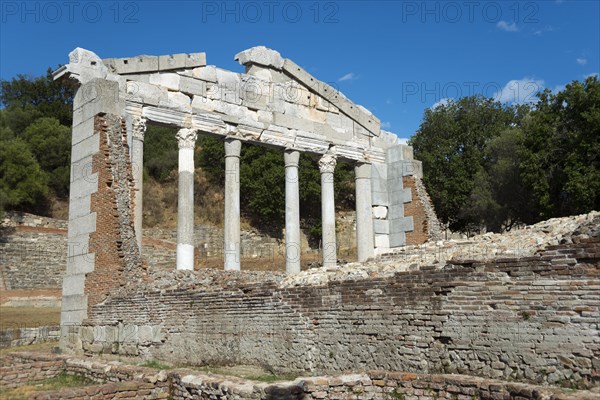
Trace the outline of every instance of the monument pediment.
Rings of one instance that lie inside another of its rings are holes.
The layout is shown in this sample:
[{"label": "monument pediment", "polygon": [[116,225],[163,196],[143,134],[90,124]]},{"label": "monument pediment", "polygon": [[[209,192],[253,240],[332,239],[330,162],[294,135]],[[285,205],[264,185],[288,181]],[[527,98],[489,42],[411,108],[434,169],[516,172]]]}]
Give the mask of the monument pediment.
[{"label": "monument pediment", "polygon": [[119,82],[119,98],[130,112],[159,123],[195,129],[209,133],[281,147],[322,154],[334,150],[340,157],[365,162],[384,162],[386,149],[398,144],[394,135],[380,130],[380,120],[365,108],[352,102],[334,87],[317,79],[291,60],[284,58],[277,51],[261,46],[241,51],[234,58],[247,68],[245,73],[237,73],[206,64],[206,53],[195,53],[154,56],[142,55],[133,57],[102,59],[92,52],[79,47],[70,53],[70,63],[55,72],[55,79],[66,76],[76,79],[84,86],[96,78]]}]

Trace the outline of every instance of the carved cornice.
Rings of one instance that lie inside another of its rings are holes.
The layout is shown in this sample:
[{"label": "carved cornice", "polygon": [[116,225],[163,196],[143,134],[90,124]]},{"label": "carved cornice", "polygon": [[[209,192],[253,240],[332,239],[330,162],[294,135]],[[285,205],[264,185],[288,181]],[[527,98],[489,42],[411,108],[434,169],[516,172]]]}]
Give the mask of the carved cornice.
[{"label": "carved cornice", "polygon": [[321,173],[333,173],[335,169],[335,167],[337,163],[337,158],[335,155],[329,154],[324,154],[320,159],[318,163],[319,164],[319,168]]},{"label": "carved cornice", "polygon": [[197,138],[197,131],[192,129],[184,128],[178,131],[176,137],[178,141],[178,145],[179,149],[189,148],[193,149],[195,147],[195,143]]}]

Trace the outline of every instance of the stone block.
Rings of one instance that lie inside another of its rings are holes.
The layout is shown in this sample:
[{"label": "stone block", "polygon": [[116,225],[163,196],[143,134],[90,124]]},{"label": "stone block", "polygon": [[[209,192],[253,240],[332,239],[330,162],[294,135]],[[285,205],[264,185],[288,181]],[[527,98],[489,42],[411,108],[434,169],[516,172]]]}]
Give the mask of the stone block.
[{"label": "stone block", "polygon": [[167,101],[168,97],[168,92],[166,88],[137,81],[127,81],[127,98],[128,100],[156,106],[161,102]]},{"label": "stone block", "polygon": [[379,192],[383,192],[387,193],[388,189],[388,183],[387,179],[382,179],[378,177],[372,177],[371,180],[371,185],[372,191]]},{"label": "stone block", "polygon": [[100,137],[97,133],[83,140],[72,146],[71,153],[71,162],[74,163],[87,157],[96,154],[99,150],[99,139]]},{"label": "stone block", "polygon": [[330,102],[340,110],[364,127],[370,132],[376,136],[380,133],[380,120],[369,112],[367,114],[364,109],[353,103],[336,89],[318,80],[311,75],[291,60],[285,58],[283,70],[309,88],[309,90],[313,91]]},{"label": "stone block", "polygon": [[184,93],[191,95],[196,95],[205,96],[207,89],[207,82],[197,79],[192,78],[185,76],[181,76],[179,84],[179,90]]},{"label": "stone block", "polygon": [[72,137],[71,144],[72,146],[94,135],[94,118],[89,118],[77,125],[73,126],[72,131]]},{"label": "stone block", "polygon": [[96,212],[73,219],[69,219],[69,236],[77,236],[83,234],[96,232]]},{"label": "stone block", "polygon": [[372,204],[376,206],[388,206],[389,204],[389,197],[387,192],[372,191]]},{"label": "stone block", "polygon": [[70,199],[69,204],[69,218],[74,219],[86,215],[90,213],[91,195],[87,195],[74,198]]},{"label": "stone block", "polygon": [[404,218],[404,208],[403,204],[395,203],[397,204],[391,205],[388,209],[388,214],[387,218],[390,219],[397,219]]},{"label": "stone block", "polygon": [[390,246],[389,235],[385,234],[381,234],[383,235],[375,235],[375,247],[380,248],[389,248]]},{"label": "stone block", "polygon": [[68,233],[68,250],[67,257],[71,257],[82,254],[87,254],[89,251],[89,233],[78,235],[74,235],[71,230]]},{"label": "stone block", "polygon": [[88,196],[93,193],[97,192],[98,188],[98,176],[96,172],[88,176],[84,176],[70,183],[70,192],[69,199],[76,199],[82,197]]},{"label": "stone block", "polygon": [[186,113],[192,113],[191,98],[184,94],[180,92],[168,92],[167,101],[159,102],[159,106],[161,106],[180,111]]},{"label": "stone block", "polygon": [[241,99],[240,95],[241,89],[241,78],[239,74],[218,68],[216,69],[217,79],[217,87],[218,91],[215,95],[214,99],[236,104],[241,104]]},{"label": "stone block", "polygon": [[372,208],[373,213],[373,217],[377,219],[386,219],[388,214],[388,207],[382,206],[376,206]]},{"label": "stone block", "polygon": [[422,178],[422,165],[421,161],[413,160],[411,161],[405,161],[403,167],[402,172],[402,176],[415,176],[421,178]]},{"label": "stone block", "polygon": [[372,175],[372,180],[379,179],[385,181],[387,181],[387,165],[384,163],[377,163],[373,162],[372,165],[371,171]]},{"label": "stone block", "polygon": [[405,246],[406,242],[405,232],[400,232],[398,233],[390,234],[389,237],[389,247],[392,248],[400,247]]},{"label": "stone block", "polygon": [[68,257],[67,261],[67,265],[66,274],[85,274],[93,271],[95,267],[95,253],[86,253],[84,254],[79,254]]},{"label": "stone block", "polygon": [[126,58],[118,58],[104,59],[103,63],[108,67],[111,72],[119,74],[137,74],[145,72],[154,72],[159,70],[159,57],[155,56],[141,55],[136,57]]},{"label": "stone block", "polygon": [[149,75],[149,84],[155,85],[167,88],[169,90],[176,91],[180,91],[180,83],[181,75],[174,73],[157,73]]},{"label": "stone block", "polygon": [[84,294],[85,278],[85,274],[71,274],[67,273],[63,280],[62,293],[63,298],[65,296],[82,295]]},{"label": "stone block", "polygon": [[408,188],[406,189],[394,190],[390,192],[390,204],[401,204],[410,202],[412,199],[411,190],[412,189]]},{"label": "stone block", "polygon": [[211,112],[215,111],[216,103],[217,101],[204,97],[196,95],[194,94],[191,106],[193,111],[207,112]]},{"label": "stone block", "polygon": [[85,179],[89,181],[97,182],[97,173],[96,175],[92,172],[93,168],[93,155],[89,155],[77,161],[72,161],[71,165],[70,176],[70,182],[75,182],[81,179]]},{"label": "stone block", "polygon": [[406,217],[394,219],[388,218],[390,222],[390,233],[393,234],[403,232],[409,232],[414,230],[413,220],[412,216],[408,216],[410,217]]},{"label": "stone block", "polygon": [[386,152],[386,157],[388,164],[397,163],[404,160],[404,158],[403,145],[399,145],[388,148]]},{"label": "stone block", "polygon": [[81,294],[75,294],[73,295],[63,295],[61,307],[62,311],[72,311],[83,310],[87,311],[87,295]]},{"label": "stone block", "polygon": [[374,233],[377,234],[390,234],[389,223],[387,220],[375,219],[373,222]]},{"label": "stone block", "polygon": [[69,310],[61,309],[61,337],[64,337],[63,330],[67,332],[66,333],[67,339],[75,339],[79,340],[79,334],[74,333],[79,324],[87,317],[87,306],[85,309]]},{"label": "stone block", "polygon": [[315,132],[321,134],[323,134],[315,129],[315,123],[311,121],[277,112],[273,112],[273,123],[278,126],[293,129],[310,132]]},{"label": "stone block", "polygon": [[234,60],[238,61],[241,65],[252,64],[257,64],[280,70],[284,67],[284,61],[279,52],[262,46],[257,46],[243,51],[235,55]]},{"label": "stone block", "polygon": [[77,125],[89,118],[93,118],[97,113],[108,113],[120,115],[123,105],[119,101],[119,82],[96,78],[80,86],[75,95],[73,103],[73,126]]},{"label": "stone block", "polygon": [[194,78],[199,79],[204,81],[215,82],[216,84],[217,80],[216,67],[211,65],[209,66],[194,68],[191,73]]}]

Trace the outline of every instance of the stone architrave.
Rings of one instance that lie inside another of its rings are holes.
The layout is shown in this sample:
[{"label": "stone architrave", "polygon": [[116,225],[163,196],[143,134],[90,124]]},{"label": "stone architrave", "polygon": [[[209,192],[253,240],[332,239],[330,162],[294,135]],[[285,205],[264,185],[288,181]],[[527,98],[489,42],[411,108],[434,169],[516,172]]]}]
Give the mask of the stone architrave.
[{"label": "stone architrave", "polygon": [[240,271],[240,248],[241,242],[240,219],[240,181],[239,177],[241,144],[241,141],[237,139],[225,139],[225,205],[224,228],[224,270]]},{"label": "stone architrave", "polygon": [[143,214],[143,163],[144,139],[146,128],[146,119],[142,117],[134,117],[132,125],[132,172],[134,180],[135,197],[134,210],[134,228],[136,235],[137,244],[141,254],[142,248],[143,226],[142,228]]},{"label": "stone architrave", "polygon": [[373,256],[374,252],[374,238],[372,208],[371,177],[371,164],[364,163],[360,163],[355,166],[355,183],[356,205],[356,228],[357,250],[357,257],[359,262],[363,262]]},{"label": "stone architrave", "polygon": [[194,241],[193,237],[194,229],[194,150],[197,134],[195,130],[185,128],[179,130],[176,136],[178,141],[179,152],[178,183],[178,214],[177,237],[177,260],[176,262],[177,270],[194,270]]},{"label": "stone architrave", "polygon": [[321,193],[322,215],[322,238],[323,260],[323,267],[335,266],[337,263],[336,230],[335,219],[334,182],[334,171],[337,163],[336,156],[328,153],[322,156],[318,162],[321,175]]},{"label": "stone architrave", "polygon": [[301,269],[300,261],[301,255],[300,233],[299,194],[299,161],[300,153],[295,150],[287,150],[284,152],[285,172],[285,229],[286,251],[286,273],[291,274],[298,273]]}]

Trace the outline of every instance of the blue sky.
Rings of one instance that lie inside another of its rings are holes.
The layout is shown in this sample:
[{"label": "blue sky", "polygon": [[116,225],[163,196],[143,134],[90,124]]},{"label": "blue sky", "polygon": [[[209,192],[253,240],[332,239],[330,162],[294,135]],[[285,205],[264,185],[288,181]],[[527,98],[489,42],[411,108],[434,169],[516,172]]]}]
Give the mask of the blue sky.
[{"label": "blue sky", "polygon": [[278,50],[283,56],[292,59],[318,78],[335,86],[355,102],[365,106],[381,119],[383,127],[407,139],[418,129],[424,110],[445,99],[474,94],[492,95],[505,102],[526,101],[540,88],[559,89],[573,80],[579,80],[600,70],[600,2],[596,0],[496,1],[184,1],[4,1],[0,3],[0,78],[9,79],[19,73],[41,75],[49,68],[68,62],[68,53],[76,47],[88,48],[103,58],[134,56],[140,54],[158,55],[187,52],[206,52],[208,64],[242,72],[244,68],[232,59],[236,53],[250,47],[262,45]]}]

